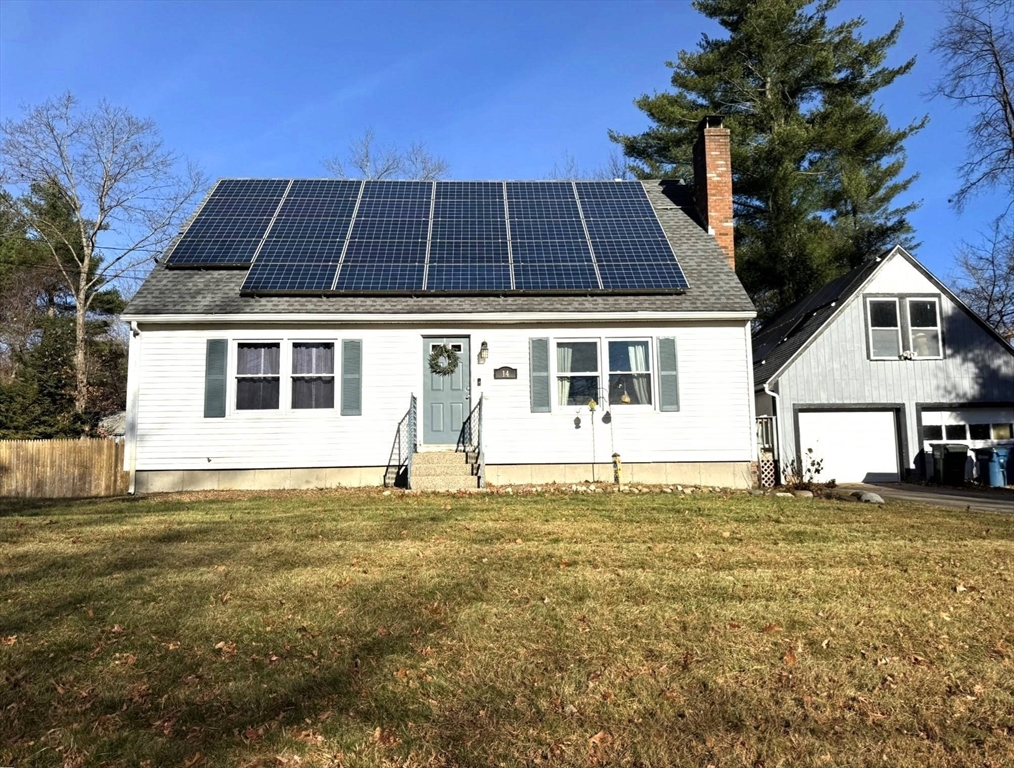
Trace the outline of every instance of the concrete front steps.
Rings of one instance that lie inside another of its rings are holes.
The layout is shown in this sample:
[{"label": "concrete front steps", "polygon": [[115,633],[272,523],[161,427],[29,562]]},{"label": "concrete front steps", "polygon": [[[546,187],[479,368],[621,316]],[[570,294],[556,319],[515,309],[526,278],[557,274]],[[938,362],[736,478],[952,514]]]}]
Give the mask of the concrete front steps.
[{"label": "concrete front steps", "polygon": [[437,491],[479,490],[478,478],[475,474],[476,468],[476,458],[474,454],[448,450],[446,451],[431,451],[415,453],[412,458],[411,485],[412,490]]}]

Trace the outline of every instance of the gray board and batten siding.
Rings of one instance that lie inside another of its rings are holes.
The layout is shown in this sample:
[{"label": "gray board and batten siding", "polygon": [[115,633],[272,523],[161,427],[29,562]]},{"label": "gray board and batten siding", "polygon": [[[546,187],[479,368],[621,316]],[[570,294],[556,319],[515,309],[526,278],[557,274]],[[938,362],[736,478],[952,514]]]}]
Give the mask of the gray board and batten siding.
[{"label": "gray board and batten siding", "polygon": [[944,358],[940,359],[910,360],[871,360],[868,347],[865,296],[889,292],[925,296],[924,284],[909,292],[884,291],[876,273],[862,289],[855,292],[790,364],[777,374],[770,388],[777,392],[781,440],[780,453],[784,461],[796,457],[805,446],[796,446],[798,430],[793,413],[801,408],[868,405],[872,408],[886,404],[904,403],[899,438],[908,469],[914,468],[922,443],[918,430],[918,408],[925,403],[941,403],[994,405],[1014,403],[1014,351],[986,328],[935,279],[904,252],[896,254],[913,268],[913,282],[918,282],[917,272],[939,289]]}]

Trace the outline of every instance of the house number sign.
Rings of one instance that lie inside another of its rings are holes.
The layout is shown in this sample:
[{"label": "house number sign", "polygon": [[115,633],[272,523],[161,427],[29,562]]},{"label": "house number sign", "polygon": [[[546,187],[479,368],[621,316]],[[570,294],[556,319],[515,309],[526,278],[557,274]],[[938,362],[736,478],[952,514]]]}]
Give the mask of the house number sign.
[{"label": "house number sign", "polygon": [[494,370],[494,380],[511,379],[517,379],[517,369],[505,366]]}]

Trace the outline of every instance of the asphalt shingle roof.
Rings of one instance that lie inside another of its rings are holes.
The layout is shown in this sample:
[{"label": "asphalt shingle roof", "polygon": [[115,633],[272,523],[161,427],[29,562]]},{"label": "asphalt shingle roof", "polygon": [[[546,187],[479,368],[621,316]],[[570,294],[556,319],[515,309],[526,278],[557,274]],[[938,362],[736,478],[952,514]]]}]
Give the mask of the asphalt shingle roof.
[{"label": "asphalt shingle roof", "polygon": [[476,296],[461,295],[445,296],[422,293],[410,296],[240,296],[240,291],[247,270],[196,269],[167,269],[161,264],[157,265],[126,308],[127,315],[306,314],[366,314],[548,312],[601,312],[660,311],[751,312],[755,308],[713,237],[703,229],[694,210],[691,188],[677,181],[643,181],[648,197],[687,277],[689,288],[682,294],[617,295],[613,294],[538,295],[514,293]]},{"label": "asphalt shingle roof", "polygon": [[798,351],[819,332],[840,305],[855,293],[880,263],[880,259],[870,259],[846,274],[829,282],[766,323],[753,337],[754,380],[755,388],[761,388]]}]

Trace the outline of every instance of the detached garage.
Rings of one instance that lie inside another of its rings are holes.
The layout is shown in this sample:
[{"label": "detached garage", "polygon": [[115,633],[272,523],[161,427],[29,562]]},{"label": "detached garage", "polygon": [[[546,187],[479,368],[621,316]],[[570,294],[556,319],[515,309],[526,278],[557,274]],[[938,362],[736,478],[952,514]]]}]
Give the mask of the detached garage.
[{"label": "detached garage", "polygon": [[797,417],[800,450],[805,456],[810,449],[822,462],[822,471],[819,479],[825,481],[833,479],[838,483],[861,482],[898,482],[901,478],[901,465],[898,423],[898,411],[892,410],[799,411]]},{"label": "detached garage", "polygon": [[770,477],[789,465],[811,456],[824,463],[817,481],[886,482],[928,477],[933,469],[933,447],[941,443],[962,443],[970,449],[966,479],[973,479],[974,450],[1014,444],[1014,349],[904,249],[898,246],[815,291],[753,334],[755,410],[762,423],[758,429],[760,475]]}]

